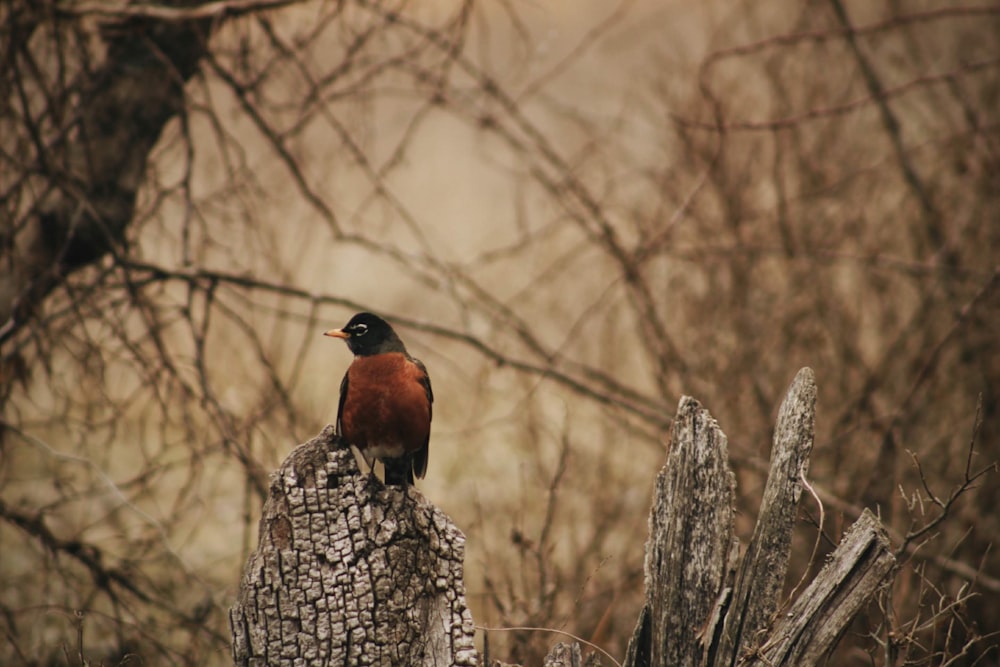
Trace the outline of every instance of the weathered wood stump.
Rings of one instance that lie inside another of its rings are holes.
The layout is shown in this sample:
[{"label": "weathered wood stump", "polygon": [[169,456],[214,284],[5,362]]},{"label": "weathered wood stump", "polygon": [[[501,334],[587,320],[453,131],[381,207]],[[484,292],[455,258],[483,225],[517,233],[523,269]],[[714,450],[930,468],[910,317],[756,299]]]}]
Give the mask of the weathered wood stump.
[{"label": "weathered wood stump", "polygon": [[861,607],[873,598],[895,566],[885,528],[867,511],[847,533],[822,570],[785,613],[779,613],[782,589],[788,566],[792,532],[813,441],[816,389],[812,371],[806,367],[796,375],[779,412],[768,479],[754,532],[743,559],[737,563],[738,546],[732,530],[732,477],[728,464],[725,436],[706,410],[688,396],[681,399],[673,429],[667,463],[658,475],[650,518],[650,536],[645,550],[646,599],[626,655],[625,667],[768,665],[805,666],[820,663]]},{"label": "weathered wood stump", "polygon": [[[626,667],[810,666],[822,662],[859,610],[876,595],[896,566],[884,526],[867,510],[847,533],[814,580],[783,611],[781,597],[789,562],[791,541],[813,441],[816,389],[812,371],[806,367],[794,379],[778,414],[769,473],[755,529],[742,559],[734,528],[734,477],[729,466],[726,437],[706,409],[689,396],[680,399],[667,459],[656,480],[644,563],[646,598],[624,661]],[[236,665],[475,665],[474,628],[465,602],[463,578],[464,537],[445,515],[425,501],[416,490],[387,489],[360,474],[351,451],[339,447],[329,426],[315,439],[296,448],[273,476],[260,525],[259,546],[247,562],[238,599],[230,614]],[[568,667],[602,664],[595,653],[585,659],[579,643],[559,644],[546,656],[545,665]]]},{"label": "weathered wood stump", "polygon": [[629,655],[635,665],[673,665],[696,664],[702,651],[700,638],[703,624],[710,616],[719,593],[731,578],[738,547],[734,537],[733,516],[734,477],[728,465],[726,437],[707,412],[693,399],[685,397],[681,400],[672,430],[671,446],[667,462],[656,479],[644,568],[647,599]]},{"label": "weathered wood stump", "polygon": [[362,475],[350,450],[338,447],[332,427],[327,427],[319,436],[295,449],[271,477],[269,494],[260,523],[259,545],[246,564],[238,598],[230,611],[234,664],[241,666],[286,665],[404,665],[435,667],[477,664],[472,621],[465,599],[463,577],[464,537],[447,516],[426,501],[416,489],[385,488]]}]

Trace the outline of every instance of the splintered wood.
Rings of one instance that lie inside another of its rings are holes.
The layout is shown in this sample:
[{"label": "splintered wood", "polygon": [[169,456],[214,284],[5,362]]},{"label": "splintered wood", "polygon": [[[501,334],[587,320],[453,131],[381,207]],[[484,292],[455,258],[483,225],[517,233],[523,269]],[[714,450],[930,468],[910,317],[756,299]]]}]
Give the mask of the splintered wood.
[{"label": "splintered wood", "polygon": [[735,665],[806,666],[821,663],[853,618],[882,588],[896,564],[885,529],[869,511],[863,514],[830,557],[825,567],[783,613],[781,596],[789,560],[792,536],[813,442],[816,390],[813,372],[806,367],[797,374],[780,409],[774,437],[770,470],[754,533],[742,559],[733,531],[733,476],[728,464],[727,439],[710,414],[693,399],[682,397],[675,419],[667,462],[656,481],[645,560],[646,601],[631,639],[624,664],[628,667],[731,667]]}]

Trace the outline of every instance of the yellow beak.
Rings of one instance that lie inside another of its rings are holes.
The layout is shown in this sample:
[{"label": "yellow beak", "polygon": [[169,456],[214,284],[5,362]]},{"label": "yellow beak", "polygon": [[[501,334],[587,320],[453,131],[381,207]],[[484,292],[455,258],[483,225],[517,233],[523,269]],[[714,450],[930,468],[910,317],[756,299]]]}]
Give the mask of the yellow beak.
[{"label": "yellow beak", "polygon": [[324,331],[324,335],[327,336],[344,339],[348,339],[350,336],[349,334],[340,329],[332,329],[325,332]]}]

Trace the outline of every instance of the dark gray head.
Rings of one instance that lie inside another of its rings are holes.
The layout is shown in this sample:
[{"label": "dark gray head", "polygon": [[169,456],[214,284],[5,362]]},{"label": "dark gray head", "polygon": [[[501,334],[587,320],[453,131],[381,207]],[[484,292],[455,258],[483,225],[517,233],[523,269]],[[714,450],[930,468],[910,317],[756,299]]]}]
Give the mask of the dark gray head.
[{"label": "dark gray head", "polygon": [[333,329],[325,332],[323,335],[344,339],[352,353],[358,356],[367,356],[389,352],[399,352],[406,353],[405,346],[390,325],[384,320],[378,316],[368,312],[355,314],[342,329]]}]

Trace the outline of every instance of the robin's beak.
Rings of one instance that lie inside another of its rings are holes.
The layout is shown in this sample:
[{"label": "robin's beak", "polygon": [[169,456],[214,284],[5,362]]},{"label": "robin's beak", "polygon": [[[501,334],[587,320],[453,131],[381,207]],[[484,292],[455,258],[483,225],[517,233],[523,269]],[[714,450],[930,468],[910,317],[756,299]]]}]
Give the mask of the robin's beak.
[{"label": "robin's beak", "polygon": [[349,334],[340,329],[332,329],[325,332],[324,331],[324,335],[327,336],[344,339],[348,339],[350,336]]}]

